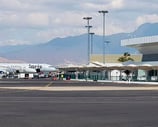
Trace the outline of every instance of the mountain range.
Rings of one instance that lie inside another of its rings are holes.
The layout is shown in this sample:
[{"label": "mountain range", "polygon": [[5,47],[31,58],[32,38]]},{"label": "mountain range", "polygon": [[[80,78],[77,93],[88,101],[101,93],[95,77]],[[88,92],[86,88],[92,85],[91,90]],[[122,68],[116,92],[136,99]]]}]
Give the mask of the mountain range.
[{"label": "mountain range", "polygon": [[[0,49],[0,56],[3,58],[8,59],[8,61],[12,61],[12,60],[29,62],[36,63],[47,63],[55,65],[67,63],[86,63],[87,57],[87,34],[81,34],[83,35],[64,37],[66,38],[56,38],[49,41],[45,43],[36,45],[30,45],[10,46],[1,46]],[[126,39],[134,37],[138,37],[149,36],[158,35],[158,23],[147,23],[138,27],[134,32],[128,33],[121,33],[105,36],[105,39],[110,42],[108,45],[105,45],[105,53],[112,54],[123,54],[124,52],[128,52],[131,54],[138,54],[139,52],[135,49],[126,47],[122,47],[120,43],[122,39]],[[93,48],[94,54],[102,54],[103,47],[102,46],[102,36],[98,35],[94,35],[93,38]]]}]

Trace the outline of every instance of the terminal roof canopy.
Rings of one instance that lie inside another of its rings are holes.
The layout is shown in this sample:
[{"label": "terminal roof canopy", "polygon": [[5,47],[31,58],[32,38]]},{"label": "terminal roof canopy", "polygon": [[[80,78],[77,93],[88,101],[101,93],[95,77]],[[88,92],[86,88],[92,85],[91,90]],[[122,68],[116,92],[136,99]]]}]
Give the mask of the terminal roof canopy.
[{"label": "terminal roof canopy", "polygon": [[125,46],[132,47],[138,49],[140,53],[145,54],[158,54],[158,35],[156,36],[140,37],[141,38],[126,39],[121,41],[121,46]]},{"label": "terminal roof canopy", "polygon": [[[140,70],[138,69],[143,70],[153,70],[158,69],[158,62],[135,62],[131,61],[132,62],[117,63],[100,64],[102,63],[99,64],[99,62],[94,63],[91,63],[87,65],[75,66],[69,66],[61,67],[58,69],[65,71],[79,71],[94,70],[102,71],[103,70]],[[97,65],[95,64],[97,63]]]}]

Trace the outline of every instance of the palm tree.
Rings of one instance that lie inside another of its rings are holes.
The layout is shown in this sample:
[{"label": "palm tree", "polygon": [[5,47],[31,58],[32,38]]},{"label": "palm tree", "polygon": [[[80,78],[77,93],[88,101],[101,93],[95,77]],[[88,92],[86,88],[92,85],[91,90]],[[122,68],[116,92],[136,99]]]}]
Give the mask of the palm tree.
[{"label": "palm tree", "polygon": [[[119,57],[118,60],[120,62],[133,61],[135,60],[129,56],[132,56],[127,52],[126,52],[122,55],[124,56]],[[129,74],[132,72],[129,70],[125,70],[124,72],[126,75],[128,80],[129,77]]]},{"label": "palm tree", "polygon": [[132,56],[127,52],[126,52],[122,55],[124,56],[119,57],[118,60],[120,62],[133,61],[135,60],[129,56]]}]

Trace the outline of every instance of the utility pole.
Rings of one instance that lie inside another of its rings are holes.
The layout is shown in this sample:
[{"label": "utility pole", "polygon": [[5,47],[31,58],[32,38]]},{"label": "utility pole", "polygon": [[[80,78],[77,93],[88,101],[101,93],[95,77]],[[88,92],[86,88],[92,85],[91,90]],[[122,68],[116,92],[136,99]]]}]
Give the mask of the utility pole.
[{"label": "utility pole", "polygon": [[91,38],[91,44],[90,42],[91,47],[90,45],[91,49],[91,53],[90,53],[92,56],[93,52],[93,35],[96,33],[89,33]]},{"label": "utility pole", "polygon": [[87,50],[88,64],[90,63],[90,33],[89,35],[90,31],[90,27],[91,28],[93,27],[89,25],[89,20],[93,19],[91,18],[93,17],[85,17],[82,19],[87,20],[87,26],[85,26],[87,29],[88,34],[87,37],[88,37],[87,40],[88,38],[87,42],[88,40],[87,44],[88,42],[87,47],[88,47]]},{"label": "utility pole", "polygon": [[105,53],[104,49],[105,51],[104,47],[105,37],[105,14],[109,12],[106,10],[100,10],[102,11],[98,11],[98,12],[103,14],[103,42],[102,46],[103,48],[103,52],[102,51],[103,57],[102,56],[103,60],[104,65],[105,63],[105,56],[104,52]]}]

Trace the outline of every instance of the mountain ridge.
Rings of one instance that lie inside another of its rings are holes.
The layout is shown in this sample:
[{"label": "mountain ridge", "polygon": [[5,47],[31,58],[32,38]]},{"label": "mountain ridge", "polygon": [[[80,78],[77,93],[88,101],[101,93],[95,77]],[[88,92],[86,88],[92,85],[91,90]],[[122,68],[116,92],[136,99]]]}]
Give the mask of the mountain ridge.
[{"label": "mountain ridge", "polygon": [[[11,59],[16,59],[22,61],[38,63],[47,63],[57,65],[57,64],[68,63],[86,63],[87,57],[87,34],[84,34],[75,36],[70,36],[63,38],[58,38],[60,37],[51,40],[45,43],[36,45],[32,45],[14,46],[6,46],[0,47],[0,56],[4,58]],[[105,53],[112,54],[123,54],[124,52],[128,52],[132,54],[135,54],[140,53],[135,49],[127,47],[122,47],[120,44],[122,39],[126,39],[136,37],[151,36],[158,35],[158,23],[147,23],[138,27],[134,32],[128,33],[122,33],[114,34],[106,36],[105,37],[106,41],[107,40],[111,42],[107,45],[105,45]],[[93,40],[94,54],[102,54],[103,47],[102,46],[102,36],[100,35],[93,35]]]}]

